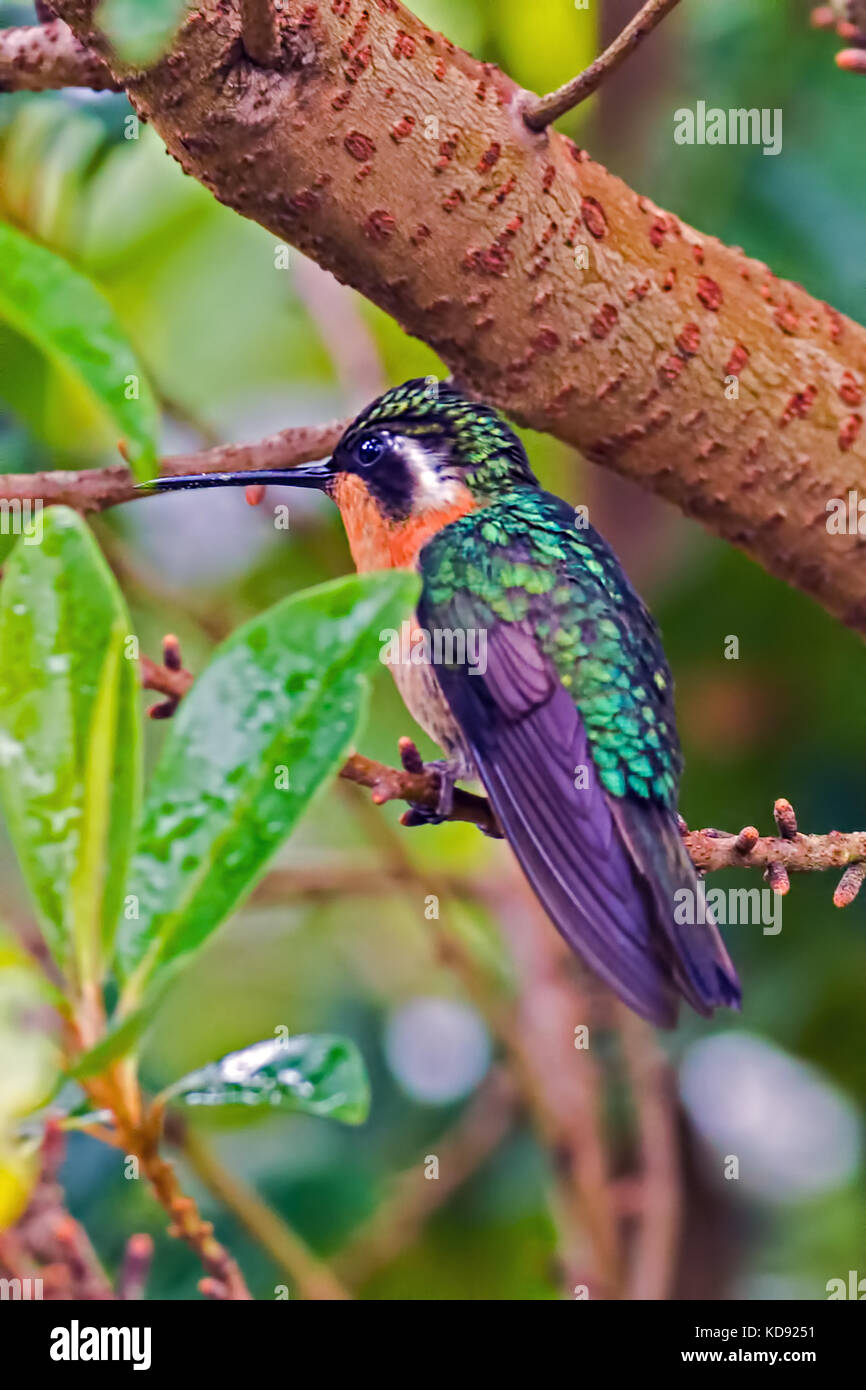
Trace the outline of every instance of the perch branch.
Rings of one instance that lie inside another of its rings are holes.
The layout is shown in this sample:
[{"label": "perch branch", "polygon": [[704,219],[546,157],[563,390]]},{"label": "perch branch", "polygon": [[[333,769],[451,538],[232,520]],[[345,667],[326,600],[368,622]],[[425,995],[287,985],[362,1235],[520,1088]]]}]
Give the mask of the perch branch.
[{"label": "perch branch", "polygon": [[853,900],[866,873],[866,832],[841,832],[833,830],[825,834],[807,835],[799,833],[791,804],[784,799],[778,799],[773,809],[780,835],[761,837],[754,826],[746,826],[738,834],[710,829],[689,832],[683,825],[684,843],[696,867],[702,871],[713,872],[727,868],[762,868],[774,892],[788,892],[788,873],[843,868],[844,872],[834,896],[835,906],[846,906]]},{"label": "perch branch", "polygon": [[[314,426],[291,427],[251,444],[240,445],[226,444],[197,453],[176,455],[164,459],[160,466],[160,476],[173,476],[201,472],[208,473],[273,468],[287,468],[318,459],[330,453],[348,423],[344,421]],[[0,499],[40,501],[45,506],[63,504],[85,513],[96,512],[146,496],[145,492],[136,490],[136,480],[130,469],[121,464],[105,468],[64,471],[47,471],[28,474],[0,474]]]},{"label": "perch branch", "polygon": [[64,21],[56,19],[42,25],[10,28],[0,31],[0,93],[14,91],[43,91],[68,86],[89,88],[93,90],[123,90],[122,84],[114,78],[101,57],[83,45]]},{"label": "perch branch", "polygon": [[[713,872],[728,868],[763,868],[775,892],[787,892],[787,873],[842,868],[846,870],[833,898],[836,906],[848,906],[866,875],[866,832],[831,832],[815,835],[789,834],[780,808],[786,807],[793,817],[789,803],[780,798],[774,810],[780,822],[780,835],[761,837],[753,826],[737,834],[711,829],[691,831],[683,827],[683,840],[697,870]],[[436,772],[405,772],[354,753],[341,770],[340,776],[371,789],[377,805],[396,798],[432,809],[437,806],[438,778]],[[500,828],[487,798],[457,790],[451,819],[476,824],[488,834],[496,835]]]},{"label": "perch branch", "polygon": [[[846,869],[844,892],[840,896],[841,884],[834,898],[837,906],[844,906],[854,899],[851,888],[860,865],[866,865],[866,832],[831,832],[816,835],[788,834],[780,827],[780,835],[761,837],[753,827],[747,827],[738,834],[711,829],[694,830],[683,829],[684,843],[697,869],[713,872],[728,868],[761,868],[768,873],[776,866],[792,873],[839,868]],[[406,773],[355,753],[341,770],[341,776],[373,790],[376,804],[396,798],[435,810],[438,792],[437,773]],[[489,834],[495,834],[499,827],[486,797],[462,793],[463,800],[458,807],[457,789],[454,812],[447,818],[475,823]],[[782,880],[772,886],[779,892],[787,891]],[[775,805],[789,807],[789,803],[781,799]]]},{"label": "perch branch", "polygon": [[[341,777],[371,790],[373,803],[380,805],[390,800],[401,800],[432,810],[436,810],[439,793],[438,773],[406,769],[396,770],[356,753],[349,757],[340,772]],[[494,813],[487,798],[457,788],[454,793],[454,801],[451,814],[445,819],[472,823],[494,838],[501,838],[501,833]],[[401,756],[413,762],[412,753],[419,764],[421,759],[412,740],[405,738],[400,740]]]},{"label": "perch branch", "polygon": [[614,71],[644,40],[679,2],[679,0],[646,0],[645,4],[602,54],[587,68],[576,77],[554,91],[527,103],[523,111],[524,120],[531,130],[539,132],[590,96],[601,84],[610,72]]},{"label": "perch branch", "polygon": [[[833,830],[825,834],[800,834],[792,806],[782,797],[773,804],[779,835],[762,837],[754,826],[745,826],[738,834],[710,828],[691,831],[680,821],[685,846],[696,868],[705,873],[730,868],[761,868],[774,891],[784,895],[789,889],[788,873],[841,869],[845,870],[833,897],[837,907],[850,905],[866,876],[866,831],[841,832]],[[411,738],[399,740],[403,769],[393,768],[358,753],[351,754],[339,773],[342,778],[369,789],[377,806],[396,799],[435,811],[438,802],[439,786],[438,773],[419,770],[420,756]],[[444,819],[474,824],[494,838],[501,838],[501,830],[488,798],[456,788],[451,814]],[[145,657],[142,661],[142,685],[161,692],[176,704],[194,679],[190,673],[162,668]]]}]

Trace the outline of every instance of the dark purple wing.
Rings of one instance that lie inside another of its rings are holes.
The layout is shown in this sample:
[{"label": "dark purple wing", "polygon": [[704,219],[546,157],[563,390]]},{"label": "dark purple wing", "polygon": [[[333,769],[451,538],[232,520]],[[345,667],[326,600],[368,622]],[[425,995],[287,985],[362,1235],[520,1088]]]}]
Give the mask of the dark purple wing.
[{"label": "dark purple wing", "polygon": [[[674,1025],[679,993],[704,1015],[720,1004],[736,1004],[739,996],[735,973],[714,925],[678,926],[674,918],[676,888],[696,888],[696,876],[670,810],[658,804],[608,796],[599,781],[578,707],[526,624],[501,623],[487,633],[486,672],[469,674],[466,668],[437,667],[443,693],[471,749],[484,784],[505,833],[536,894],[565,940],[635,1011],[660,1026]],[[422,622],[429,625],[435,618],[422,610]]]}]

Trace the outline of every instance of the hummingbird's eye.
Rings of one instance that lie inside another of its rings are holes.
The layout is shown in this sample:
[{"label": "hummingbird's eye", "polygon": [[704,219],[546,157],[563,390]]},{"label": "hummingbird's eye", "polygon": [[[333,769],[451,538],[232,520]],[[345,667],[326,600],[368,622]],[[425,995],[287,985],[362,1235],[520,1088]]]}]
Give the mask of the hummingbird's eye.
[{"label": "hummingbird's eye", "polygon": [[384,442],[379,436],[371,435],[361,440],[357,448],[357,458],[362,467],[370,467],[380,458],[385,448]]}]

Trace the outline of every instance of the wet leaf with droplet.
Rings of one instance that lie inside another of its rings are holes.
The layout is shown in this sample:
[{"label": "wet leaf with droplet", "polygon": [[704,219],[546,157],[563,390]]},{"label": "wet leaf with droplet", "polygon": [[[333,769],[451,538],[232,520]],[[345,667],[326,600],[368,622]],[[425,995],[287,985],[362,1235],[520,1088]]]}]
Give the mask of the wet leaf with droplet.
[{"label": "wet leaf with droplet", "polygon": [[146,981],[155,988],[159,974],[180,957],[197,949],[236,905],[290,831],[324,780],[334,773],[354,742],[367,688],[366,674],[379,663],[381,629],[397,627],[417,596],[418,578],[406,571],[349,576],[290,597],[245,625],[220,647],[175,714],[148,794],[128,891],[137,903],[138,918],[123,923],[119,953],[124,977],[136,976],[125,994],[126,1008],[139,1005]]},{"label": "wet leaf with droplet", "polygon": [[370,1097],[368,1076],[361,1054],[352,1041],[333,1035],[307,1036],[268,1039],[251,1045],[182,1078],[168,1089],[164,1098],[194,1106],[241,1106],[298,1111],[353,1124],[363,1123],[368,1113]]}]

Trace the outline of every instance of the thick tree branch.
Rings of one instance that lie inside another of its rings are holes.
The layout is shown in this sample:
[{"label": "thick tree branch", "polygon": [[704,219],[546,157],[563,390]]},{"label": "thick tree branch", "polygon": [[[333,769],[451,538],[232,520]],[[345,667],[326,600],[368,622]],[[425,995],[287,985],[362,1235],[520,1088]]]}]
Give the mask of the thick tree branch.
[{"label": "thick tree branch", "polygon": [[[179,476],[187,473],[235,471],[270,468],[287,468],[320,458],[330,453],[348,423],[337,421],[318,426],[292,427],[249,445],[224,445],[198,453],[172,456],[161,461],[160,476]],[[95,512],[148,495],[136,489],[136,479],[129,468],[119,465],[101,469],[39,472],[30,474],[0,474],[0,499],[41,501],[45,505],[63,504],[85,513]]]},{"label": "thick tree branch", "polygon": [[[866,487],[866,433],[863,429],[866,332],[736,249],[701,234],[636,194],[557,132],[530,133],[521,115],[528,96],[500,71],[461,52],[396,3],[319,5],[285,0],[281,20],[283,63],[278,71],[256,67],[243,53],[239,0],[205,0],[190,12],[169,56],[145,74],[115,67],[140,115],[151,121],[181,165],[225,203],[296,245],[373,300],[440,353],[458,380],[528,425],[551,432],[665,497],[866,632],[866,537],[827,533],[827,501]],[[107,45],[94,29],[95,0],[57,0],[57,8],[82,41],[107,56]]]},{"label": "thick tree branch", "polygon": [[122,84],[114,78],[102,58],[82,45],[63,20],[53,20],[41,26],[17,27],[0,31],[0,92],[17,91],[42,91],[66,86],[85,87],[95,90],[122,90]]},{"label": "thick tree branch", "polygon": [[646,0],[639,11],[602,54],[586,69],[576,77],[558,89],[525,105],[524,119],[531,130],[538,132],[578,105],[596,91],[608,74],[616,69],[644,40],[679,2],[679,0]]}]

